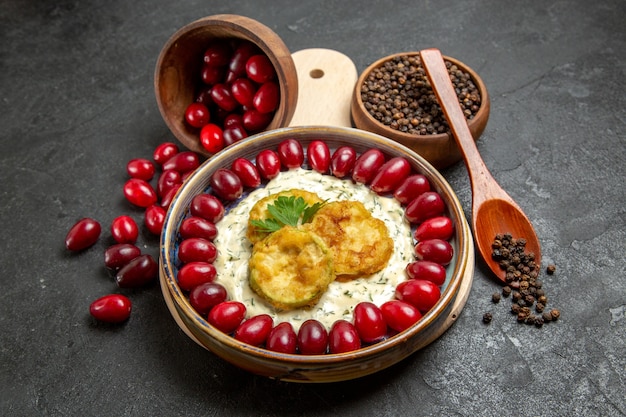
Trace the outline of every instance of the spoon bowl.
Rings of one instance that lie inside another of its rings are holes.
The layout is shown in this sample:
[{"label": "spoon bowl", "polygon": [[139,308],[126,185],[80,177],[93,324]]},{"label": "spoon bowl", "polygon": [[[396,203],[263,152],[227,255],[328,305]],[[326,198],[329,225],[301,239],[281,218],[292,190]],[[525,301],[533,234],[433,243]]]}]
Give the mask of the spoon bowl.
[{"label": "spoon bowl", "polygon": [[522,237],[527,240],[526,247],[526,252],[535,254],[535,262],[539,265],[541,261],[540,248],[539,243],[532,225],[519,207],[510,199],[488,199],[481,204],[473,211],[477,212],[472,217],[472,227],[474,231],[474,238],[477,243],[478,250],[487,265],[496,275],[501,280],[505,283],[505,271],[501,269],[498,261],[493,259],[491,255],[492,251],[491,244],[494,240],[496,234],[507,232],[516,237]]},{"label": "spoon bowl", "polygon": [[501,282],[506,282],[504,270],[500,267],[499,262],[492,257],[492,244],[497,233],[510,233],[513,237],[526,239],[526,251],[534,253],[536,265],[541,265],[541,257],[540,244],[535,231],[530,221],[518,205],[499,185],[490,173],[479,153],[460,107],[441,54],[438,49],[427,49],[420,51],[421,60],[432,88],[446,117],[452,133],[463,156],[469,175],[472,192],[472,226],[475,242],[481,256],[487,265]]}]

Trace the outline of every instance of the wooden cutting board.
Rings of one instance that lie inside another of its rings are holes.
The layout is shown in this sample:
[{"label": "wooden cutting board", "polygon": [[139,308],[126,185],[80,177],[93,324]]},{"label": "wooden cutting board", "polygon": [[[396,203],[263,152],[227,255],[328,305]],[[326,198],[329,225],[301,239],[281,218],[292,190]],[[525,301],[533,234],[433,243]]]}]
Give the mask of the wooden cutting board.
[{"label": "wooden cutting board", "polygon": [[295,64],[298,80],[298,94],[296,110],[289,126],[306,126],[317,125],[347,127],[351,127],[350,106],[351,99],[358,76],[356,66],[350,58],[335,50],[319,48],[301,50],[293,53],[292,57]]}]

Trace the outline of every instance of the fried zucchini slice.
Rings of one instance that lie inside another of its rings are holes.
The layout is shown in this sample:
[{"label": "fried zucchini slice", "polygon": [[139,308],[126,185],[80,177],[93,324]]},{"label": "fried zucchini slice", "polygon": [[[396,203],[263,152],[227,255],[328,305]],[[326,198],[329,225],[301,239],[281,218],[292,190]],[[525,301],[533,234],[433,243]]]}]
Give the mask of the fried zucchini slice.
[{"label": "fried zucchini slice", "polygon": [[313,217],[310,223],[303,225],[303,227],[321,237],[333,253],[335,273],[338,280],[346,280],[373,274],[383,269],[387,264],[393,252],[393,241],[384,222],[372,216],[362,203],[357,201],[339,201],[325,204]]},{"label": "fried zucchini slice", "polygon": [[335,277],[332,254],[322,239],[314,233],[286,226],[254,245],[249,264],[249,280],[251,288],[274,307],[280,310],[286,310],[313,305],[326,290]]},{"label": "fried zucchini slice", "polygon": [[314,205],[314,204],[323,202],[317,194],[297,189],[291,189],[267,196],[256,202],[250,211],[247,231],[246,234],[247,237],[253,245],[260,241],[269,235],[269,233],[260,231],[251,223],[254,220],[265,220],[272,216],[266,208],[281,196],[289,197],[293,196],[297,198],[302,197],[309,207]]}]

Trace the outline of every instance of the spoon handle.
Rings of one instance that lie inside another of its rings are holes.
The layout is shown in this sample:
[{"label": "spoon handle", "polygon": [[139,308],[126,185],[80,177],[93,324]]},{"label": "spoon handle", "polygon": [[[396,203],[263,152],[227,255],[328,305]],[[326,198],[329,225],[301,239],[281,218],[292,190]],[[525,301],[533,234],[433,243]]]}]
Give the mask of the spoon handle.
[{"label": "spoon handle", "polygon": [[420,51],[420,56],[427,75],[440,104],[459,147],[462,152],[467,168],[471,184],[473,190],[480,190],[480,192],[473,192],[474,200],[478,198],[483,200],[500,195],[498,187],[494,187],[495,181],[483,161],[470,131],[465,117],[458,102],[458,98],[455,92],[442,56],[438,49],[431,48]]}]

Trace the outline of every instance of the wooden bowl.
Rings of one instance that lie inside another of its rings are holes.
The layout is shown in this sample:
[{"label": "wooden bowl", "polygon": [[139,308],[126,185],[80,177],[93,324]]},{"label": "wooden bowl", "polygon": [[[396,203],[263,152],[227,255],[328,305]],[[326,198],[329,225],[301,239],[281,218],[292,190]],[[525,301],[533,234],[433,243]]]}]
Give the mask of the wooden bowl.
[{"label": "wooden bowl", "polygon": [[[393,365],[432,342],[445,332],[457,319],[469,295],[474,271],[474,252],[471,233],[460,203],[449,185],[437,170],[416,153],[396,142],[372,133],[351,128],[337,127],[291,127],[260,133],[233,145],[206,162],[191,175],[179,191],[168,211],[160,245],[160,279],[163,295],[172,315],[179,326],[192,340],[229,362],[252,373],[287,381],[300,382],[329,382],[347,380],[373,373]],[[447,268],[447,278],[442,287],[441,298],[435,306],[410,328],[385,340],[349,353],[316,355],[283,354],[245,344],[211,326],[205,317],[196,312],[177,282],[176,275],[180,264],[177,260],[178,228],[185,217],[189,216],[189,206],[194,196],[210,190],[210,178],[217,169],[230,166],[236,158],[242,157],[253,161],[259,152],[266,149],[276,150],[279,143],[288,138],[295,139],[307,149],[308,144],[315,140],[324,140],[332,150],[345,145],[352,146],[359,154],[371,148],[379,148],[387,157],[404,156],[415,170],[430,179],[431,187],[441,195],[446,205],[446,215],[452,219],[455,225],[455,233],[450,242],[454,249],[454,258]]]},{"label": "wooden bowl", "polygon": [[184,120],[185,109],[195,99],[196,89],[199,83],[202,59],[205,50],[209,43],[217,39],[231,40],[242,39],[256,44],[268,57],[275,68],[280,89],[280,104],[266,130],[270,130],[288,125],[295,110],[298,93],[298,83],[295,66],[288,48],[276,33],[266,26],[252,19],[243,16],[223,14],[205,17],[188,24],[173,34],[163,47],[158,58],[155,69],[154,84],[157,103],[162,116],[167,125],[176,138],[188,149],[207,156],[212,156],[201,145],[199,139],[199,129],[192,128]]},{"label": "wooden bowl", "polygon": [[[433,134],[410,134],[393,129],[376,119],[366,110],[361,95],[361,87],[372,71],[380,67],[386,62],[400,56],[419,56],[419,52],[405,52],[387,56],[378,60],[369,66],[358,78],[351,103],[351,114],[355,127],[381,135],[394,140],[408,147],[416,152],[438,169],[447,167],[461,160],[462,156],[451,133]],[[475,71],[461,62],[453,58],[444,56],[444,59],[450,62],[469,74],[481,94],[481,103],[478,111],[468,124],[474,140],[478,139],[486,127],[490,111],[490,100],[485,84]]]}]

